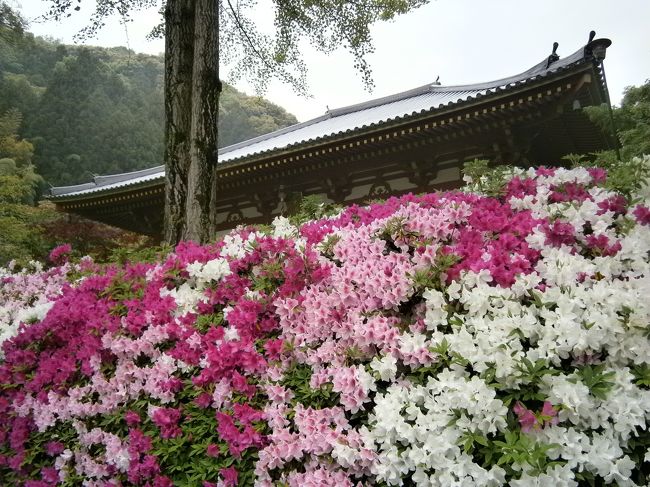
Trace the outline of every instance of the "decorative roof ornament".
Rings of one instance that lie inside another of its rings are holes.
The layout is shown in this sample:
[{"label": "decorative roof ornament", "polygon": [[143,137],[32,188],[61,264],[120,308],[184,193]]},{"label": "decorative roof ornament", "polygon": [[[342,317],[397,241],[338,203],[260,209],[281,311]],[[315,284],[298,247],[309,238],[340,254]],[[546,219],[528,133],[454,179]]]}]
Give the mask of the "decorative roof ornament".
[{"label": "decorative roof ornament", "polygon": [[[606,77],[604,65],[604,61],[607,49],[613,42],[609,39],[605,38],[595,39],[596,32],[592,30],[590,33],[588,42],[584,49],[584,55],[585,59],[591,59],[599,67],[604,88],[613,138],[618,141],[619,140],[616,124],[613,113]],[[614,147],[618,161],[621,161],[621,157],[619,143],[616,143]]]},{"label": "decorative roof ornament", "polygon": [[608,47],[612,44],[612,40],[605,38],[595,39],[596,31],[590,31],[589,40],[587,44],[584,49],[584,54],[585,58],[592,57],[599,65],[605,59],[606,55],[606,51]]},{"label": "decorative roof ornament", "polygon": [[587,44],[591,43],[594,40],[596,33],[594,30],[591,30],[589,35],[588,42]]},{"label": "decorative roof ornament", "polygon": [[553,48],[552,52],[549,56],[547,62],[546,68],[548,69],[549,66],[553,63],[559,60],[560,58],[556,51],[559,46],[559,42],[554,42],[553,44]]}]

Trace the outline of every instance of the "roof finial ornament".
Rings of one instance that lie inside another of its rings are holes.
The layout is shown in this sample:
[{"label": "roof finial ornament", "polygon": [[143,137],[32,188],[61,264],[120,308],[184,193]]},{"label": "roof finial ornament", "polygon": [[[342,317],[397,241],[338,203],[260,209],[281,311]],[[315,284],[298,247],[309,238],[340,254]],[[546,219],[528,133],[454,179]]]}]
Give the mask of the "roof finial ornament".
[{"label": "roof finial ornament", "polygon": [[584,54],[585,58],[591,58],[598,63],[600,63],[605,59],[606,53],[606,49],[612,44],[611,40],[605,38],[595,39],[596,32],[592,30],[589,36],[589,42],[585,46],[584,50]]},{"label": "roof finial ornament", "polygon": [[440,80],[440,76],[438,75],[436,79],[432,84],[432,85],[439,86],[441,85]]},{"label": "roof finial ornament", "polygon": [[553,49],[551,55],[549,55],[546,68],[548,69],[551,64],[559,60],[560,58],[556,51],[559,46],[559,42],[554,42],[553,45]]},{"label": "roof finial ornament", "polygon": [[591,30],[589,36],[588,43],[590,43],[594,40],[596,33],[594,30]]}]

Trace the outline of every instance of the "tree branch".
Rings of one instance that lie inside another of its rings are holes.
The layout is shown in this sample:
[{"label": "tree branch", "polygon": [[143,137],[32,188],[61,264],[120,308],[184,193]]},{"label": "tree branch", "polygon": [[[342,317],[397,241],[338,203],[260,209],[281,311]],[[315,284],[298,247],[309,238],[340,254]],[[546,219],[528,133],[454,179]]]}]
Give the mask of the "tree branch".
[{"label": "tree branch", "polygon": [[243,26],[230,0],[226,0],[230,11],[233,18],[238,28],[246,40],[250,47],[255,53],[258,57],[269,69],[273,69],[266,58],[261,54]]}]

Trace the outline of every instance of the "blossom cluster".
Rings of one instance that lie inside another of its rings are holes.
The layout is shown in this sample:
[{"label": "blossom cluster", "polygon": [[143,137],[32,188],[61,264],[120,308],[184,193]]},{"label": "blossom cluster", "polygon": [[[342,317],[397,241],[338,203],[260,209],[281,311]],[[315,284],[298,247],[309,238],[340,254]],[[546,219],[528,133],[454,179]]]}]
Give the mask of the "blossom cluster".
[{"label": "blossom cluster", "polygon": [[11,264],[6,268],[0,267],[0,360],[3,356],[1,345],[4,341],[16,335],[21,324],[29,324],[42,320],[62,292],[63,288],[67,283],[67,278],[73,267],[68,264],[44,270],[42,263],[33,261],[25,268],[15,272]]},{"label": "blossom cluster", "polygon": [[[638,485],[648,482],[650,455],[650,212],[646,196],[629,199],[605,188],[607,174],[598,168],[512,170],[498,198],[467,191],[404,196],[363,207],[350,207],[335,216],[295,226],[279,217],[269,229],[239,228],[214,244],[202,246],[187,241],[158,263],[87,267],[81,278],[66,286],[57,280],[56,291],[36,290],[54,304],[3,344],[4,361],[0,363],[0,478],[30,487],[61,485],[346,486],[369,485]],[[65,264],[48,272],[65,277]]]}]

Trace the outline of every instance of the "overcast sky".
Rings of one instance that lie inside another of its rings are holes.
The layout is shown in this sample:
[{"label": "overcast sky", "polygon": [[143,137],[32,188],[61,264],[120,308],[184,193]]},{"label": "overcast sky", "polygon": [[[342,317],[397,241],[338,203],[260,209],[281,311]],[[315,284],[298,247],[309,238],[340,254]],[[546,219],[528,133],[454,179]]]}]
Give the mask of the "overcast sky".
[{"label": "overcast sky", "polygon": [[[304,47],[305,58],[310,70],[308,80],[312,98],[306,99],[295,95],[290,87],[274,81],[264,96],[285,108],[303,121],[323,114],[327,106],[331,109],[402,91],[432,82],[439,76],[443,85],[464,84],[498,79],[522,72],[549,55],[554,41],[560,42],[558,52],[562,57],[570,54],[586,43],[590,29],[596,30],[598,37],[608,37],[614,42],[608,50],[605,65],[612,103],[619,104],[625,86],[641,84],[650,77],[650,1],[646,0],[436,0],[389,23],[378,24],[372,29],[376,51],[369,58],[376,87],[372,93],[365,91],[360,77],[353,67],[352,57],[343,50],[327,56]],[[108,23],[97,38],[87,43],[104,46],[128,45],[135,51],[155,54],[164,51],[163,41],[148,41],[145,36],[158,21],[157,8],[136,14],[126,30],[117,19]],[[30,22],[30,30],[38,35],[49,36],[67,43],[73,42],[73,35],[86,24],[93,9],[93,0],[82,0],[82,9],[62,23],[37,21],[37,17],[47,9],[49,0],[13,0]],[[252,95],[252,89],[245,83],[237,83],[236,87]],[[258,14],[264,13],[262,1]]]}]

